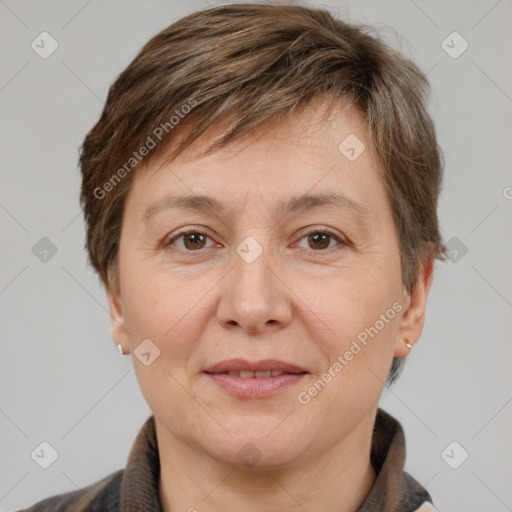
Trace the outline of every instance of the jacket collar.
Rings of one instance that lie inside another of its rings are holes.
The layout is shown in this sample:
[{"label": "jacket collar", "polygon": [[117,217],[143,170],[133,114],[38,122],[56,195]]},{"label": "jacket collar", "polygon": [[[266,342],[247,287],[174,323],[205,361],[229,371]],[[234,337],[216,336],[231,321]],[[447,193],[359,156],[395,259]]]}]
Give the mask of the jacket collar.
[{"label": "jacket collar", "polygon": [[404,433],[400,423],[383,409],[378,409],[374,426],[371,453],[371,462],[377,475],[376,479],[368,495],[357,512],[415,512],[424,504],[424,510],[435,510],[431,505],[431,498],[427,491],[410,475],[404,471],[404,467],[406,455]]},{"label": "jacket collar", "polygon": [[121,485],[120,512],[129,512],[141,510],[149,512],[162,512],[158,491],[158,485],[160,470],[160,464],[155,425],[154,415],[151,415],[146,421],[138,434],[130,452]]}]

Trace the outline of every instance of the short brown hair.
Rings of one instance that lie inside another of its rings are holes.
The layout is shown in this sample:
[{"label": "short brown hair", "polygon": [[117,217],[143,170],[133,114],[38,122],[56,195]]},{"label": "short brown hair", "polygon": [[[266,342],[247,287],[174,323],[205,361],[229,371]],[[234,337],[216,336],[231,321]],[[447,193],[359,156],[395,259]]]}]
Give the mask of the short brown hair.
[{"label": "short brown hair", "polygon": [[[367,27],[338,20],[326,10],[294,5],[245,3],[220,6],[195,12],[170,25],[151,39],[111,86],[101,117],[85,137],[80,156],[82,186],[80,199],[86,222],[86,246],[90,262],[107,288],[118,284],[117,258],[124,201],[132,181],[132,170],[139,167],[143,155],[155,156],[173,138],[174,117],[181,126],[187,124],[193,128],[171,155],[176,157],[221,118],[229,120],[230,127],[206,152],[212,151],[252,131],[323,98],[329,99],[331,106],[348,101],[358,107],[366,121],[370,144],[381,165],[399,237],[403,286],[410,292],[418,278],[418,264],[426,259],[444,258],[445,249],[440,236],[436,209],[442,178],[442,161],[432,121],[427,111],[428,80],[415,64],[387,45]],[[396,377],[402,360],[394,359],[389,378],[390,382]]]}]

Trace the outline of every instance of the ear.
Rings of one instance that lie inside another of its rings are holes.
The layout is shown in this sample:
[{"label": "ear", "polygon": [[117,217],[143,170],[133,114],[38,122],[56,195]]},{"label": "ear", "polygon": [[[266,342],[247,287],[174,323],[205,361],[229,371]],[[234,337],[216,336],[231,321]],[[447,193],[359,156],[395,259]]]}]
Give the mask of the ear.
[{"label": "ear", "polygon": [[125,321],[121,298],[120,287],[116,282],[107,288],[107,297],[109,306],[111,321],[111,335],[116,345],[121,344],[124,354],[130,353],[130,346],[129,333],[125,326]]},{"label": "ear", "polygon": [[395,349],[394,356],[398,358],[406,357],[410,351],[406,346],[406,341],[412,345],[416,343],[422,332],[424,323],[427,297],[433,280],[433,273],[434,261],[431,259],[424,261],[420,264],[418,278],[411,292],[407,294],[404,303],[405,307],[404,312],[400,320],[398,331],[398,337],[395,344]]}]

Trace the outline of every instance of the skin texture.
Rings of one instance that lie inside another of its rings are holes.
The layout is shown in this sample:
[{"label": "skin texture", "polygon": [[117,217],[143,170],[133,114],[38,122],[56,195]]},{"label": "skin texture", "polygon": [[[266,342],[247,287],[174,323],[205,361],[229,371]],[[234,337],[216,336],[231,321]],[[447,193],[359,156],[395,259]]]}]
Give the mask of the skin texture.
[{"label": "skin texture", "polygon": [[[369,459],[372,430],[379,398],[394,356],[406,357],[405,337],[413,346],[421,334],[433,262],[422,264],[418,283],[410,295],[404,291],[401,278],[399,246],[390,203],[376,163],[371,156],[363,118],[354,108],[342,109],[328,121],[318,109],[271,126],[200,159],[196,154],[222,132],[221,124],[171,163],[165,163],[165,153],[137,172],[125,205],[119,253],[119,289],[108,289],[113,340],[131,354],[142,392],[155,417],[161,464],[159,491],[163,510],[244,511],[355,511],[371,488],[375,475]],[[251,361],[272,358],[296,364],[309,372],[300,383],[268,398],[242,399],[231,396],[202,372],[207,366],[236,356]],[[356,336],[374,323],[397,302],[402,308],[307,405],[300,403],[297,396],[320,378],[351,345]],[[283,215],[275,210],[275,205],[297,195],[335,192],[348,196],[368,210],[363,215],[348,207],[324,206]],[[196,212],[183,209],[164,209],[142,221],[144,211],[165,195],[209,195],[224,203],[225,212]],[[354,161],[349,161],[337,147],[351,133],[365,143],[367,149]],[[148,337],[160,349],[160,356],[147,367],[133,354],[137,346]],[[247,263],[235,250],[248,235],[254,238],[264,251],[253,263]],[[261,458],[250,468],[236,455],[248,441],[257,447]],[[208,236],[204,239],[173,238],[180,228],[194,228]],[[340,239],[309,237],[329,227]]]}]

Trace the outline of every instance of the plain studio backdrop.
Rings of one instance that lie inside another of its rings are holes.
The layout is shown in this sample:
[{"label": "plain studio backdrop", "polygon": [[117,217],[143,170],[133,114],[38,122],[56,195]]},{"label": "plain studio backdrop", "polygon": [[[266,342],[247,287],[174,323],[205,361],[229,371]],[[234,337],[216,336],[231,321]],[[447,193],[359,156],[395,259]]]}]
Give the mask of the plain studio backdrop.
[{"label": "plain studio backdrop", "polygon": [[[138,388],[130,357],[121,357],[112,341],[105,293],[86,261],[83,221],[78,203],[80,175],[77,165],[78,149],[86,132],[97,121],[110,84],[149,38],[181,16],[216,3],[212,0],[162,1],[29,1],[1,0],[0,5],[0,77],[1,161],[0,218],[2,233],[0,285],[1,336],[0,381],[0,511],[16,510],[48,496],[84,487],[125,466],[130,446],[150,411]],[[423,335],[408,358],[401,380],[382,395],[381,406],[402,421],[407,438],[407,470],[427,488],[441,511],[498,512],[512,510],[511,461],[512,448],[511,323],[512,315],[511,256],[512,181],[511,170],[512,72],[510,65],[512,4],[509,0],[453,1],[400,0],[392,1],[338,1],[305,3],[329,9],[344,20],[373,24],[393,45],[412,58],[428,76],[433,88],[431,110],[445,157],[445,181],[439,209],[443,237],[450,249],[450,260],[437,263]],[[43,448],[56,459],[46,470],[36,455]]]}]

